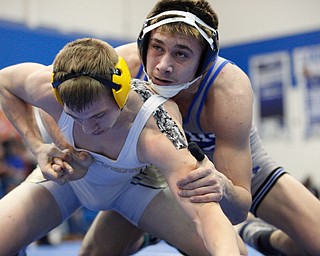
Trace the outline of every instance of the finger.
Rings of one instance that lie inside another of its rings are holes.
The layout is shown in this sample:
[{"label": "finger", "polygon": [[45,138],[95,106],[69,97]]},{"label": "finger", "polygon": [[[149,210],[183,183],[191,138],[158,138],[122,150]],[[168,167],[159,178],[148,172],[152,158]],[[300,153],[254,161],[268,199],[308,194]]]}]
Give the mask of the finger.
[{"label": "finger", "polygon": [[204,188],[209,188],[213,191],[216,191],[220,189],[220,187],[217,179],[213,176],[209,177],[204,177],[200,179],[187,183],[184,185],[177,186],[179,187],[177,188],[184,190],[188,190]]},{"label": "finger", "polygon": [[64,161],[63,163],[63,167],[64,171],[68,173],[70,175],[72,175],[74,173],[74,169],[73,168],[69,163]]},{"label": "finger", "polygon": [[69,181],[71,176],[70,173],[67,172],[63,170],[57,173],[57,177],[54,181],[60,184],[60,185],[64,184]]},{"label": "finger", "polygon": [[190,182],[194,182],[194,180],[192,177],[191,180],[188,174],[186,177],[177,181],[176,185],[180,188],[185,188]]},{"label": "finger", "polygon": [[222,198],[223,197],[216,194],[207,194],[205,195],[193,196],[189,198],[190,202],[195,203],[202,203],[217,202],[217,203],[221,201]]},{"label": "finger", "polygon": [[[208,178],[209,174],[210,176],[211,170],[206,169],[202,168],[197,168],[197,169],[192,171],[188,173],[186,177],[181,179],[177,182],[177,186],[180,187],[184,187],[189,185],[190,184],[194,183],[203,178],[209,179]],[[212,182],[212,178],[210,178],[210,181],[206,183],[210,184],[209,182]]]},{"label": "finger", "polygon": [[81,161],[82,161],[82,165],[85,166],[90,166],[92,164],[93,160],[92,156],[91,156],[88,152],[82,151],[80,152],[79,152],[78,156]]},{"label": "finger", "polygon": [[[59,166],[52,166],[51,164],[49,165],[43,170],[42,171],[43,175],[45,179],[53,181],[57,181],[59,179],[60,175]],[[57,170],[59,171],[56,171]]]},{"label": "finger", "polygon": [[59,179],[61,183],[59,184],[63,184],[62,185],[66,183],[70,180],[70,174],[65,174]]},{"label": "finger", "polygon": [[53,164],[63,166],[63,161],[64,163],[63,159],[62,159],[58,157],[54,157],[53,156],[52,161]]},{"label": "finger", "polygon": [[222,190],[217,187],[209,186],[211,187],[201,187],[196,189],[188,190],[184,190],[182,189],[178,190],[178,195],[182,197],[200,196],[207,194],[214,194],[219,196],[220,197],[223,195]]},{"label": "finger", "polygon": [[51,161],[55,164],[52,165],[53,169],[57,172],[62,171],[70,173],[72,175],[74,173],[74,169],[73,168],[68,162],[64,161],[60,158],[56,158],[56,157]]},{"label": "finger", "polygon": [[86,161],[90,156],[88,153],[88,152],[81,151],[81,153],[80,151],[78,155],[81,160]]},{"label": "finger", "polygon": [[73,155],[75,151],[72,149],[66,149],[62,150],[64,158],[63,156],[63,160],[68,161],[68,162],[72,161],[72,155]]},{"label": "finger", "polygon": [[59,174],[60,172],[60,176],[63,171],[63,169],[61,165],[59,164],[52,164],[52,168],[54,172]]}]

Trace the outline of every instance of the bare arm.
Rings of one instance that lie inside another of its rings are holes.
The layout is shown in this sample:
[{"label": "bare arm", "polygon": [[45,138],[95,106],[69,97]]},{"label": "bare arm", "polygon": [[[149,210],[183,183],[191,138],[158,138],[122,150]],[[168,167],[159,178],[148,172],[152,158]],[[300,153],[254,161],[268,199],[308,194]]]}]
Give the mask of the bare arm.
[{"label": "bare arm", "polygon": [[[251,194],[250,190],[252,169],[252,164],[250,146],[250,131],[252,123],[252,115],[253,96],[250,82],[246,75],[236,66],[228,64],[223,70],[215,86],[215,92],[208,95],[208,100],[214,104],[212,108],[208,108],[208,121],[204,123],[211,125],[205,130],[213,128],[216,135],[216,144],[213,158],[217,170],[225,175],[224,197],[220,203],[227,215],[234,224],[245,220],[251,204]],[[209,119],[214,120],[215,125],[209,123]]]},{"label": "bare arm", "polygon": [[[70,165],[63,161],[68,158],[70,152],[60,150],[53,145],[44,143],[35,118],[32,105],[43,109],[51,113],[52,116],[58,119],[62,110],[62,108],[53,96],[51,85],[51,76],[52,68],[35,63],[24,63],[5,68],[0,71],[0,100],[3,111],[19,133],[32,153],[34,154],[40,167],[43,172],[45,178],[56,179],[57,182],[62,183],[71,177],[61,177],[62,173],[72,174],[74,171]],[[54,163],[52,161],[55,156]]]},{"label": "bare arm", "polygon": [[[89,153],[85,151],[77,151],[66,141],[57,124],[53,118],[45,112],[39,109],[39,114],[46,131],[47,131],[52,140],[57,147],[65,152],[68,152],[68,155],[64,158],[70,166],[69,168],[59,168],[67,164],[60,160],[56,159],[58,167],[56,165],[55,173],[49,172],[47,173],[48,179],[63,183],[67,181],[80,179],[86,175],[87,171],[93,160],[93,159]],[[65,151],[66,148],[69,151]]]},{"label": "bare arm", "polygon": [[[14,78],[16,72],[9,68],[1,70],[0,77],[0,81],[1,85],[0,90],[0,100],[2,109],[11,123],[12,123],[25,142],[32,153],[35,153],[41,142],[40,137],[40,132],[36,124],[33,112],[33,108],[22,100],[14,95],[10,90],[11,85],[18,82],[23,83],[22,78],[23,74],[20,74],[21,79]],[[31,70],[41,67],[40,65],[34,65]],[[29,129],[29,127],[33,127],[33,129]],[[28,137],[28,140],[24,139]]]},{"label": "bare arm", "polygon": [[220,202],[223,209],[233,224],[239,223],[245,219],[251,203],[250,180],[251,182],[251,155],[249,137],[252,119],[252,97],[251,84],[247,77],[240,69],[233,65],[229,64],[223,68],[210,90],[206,100],[204,109],[201,114],[201,124],[205,131],[216,134],[216,141],[214,154],[213,158],[217,171],[213,172],[201,166],[197,169],[191,172],[183,179],[179,181],[180,195],[185,197],[189,197],[192,202],[206,202],[213,201]]},{"label": "bare arm", "polygon": [[[150,162],[159,168],[164,175],[174,196],[177,201],[187,213],[195,224],[198,232],[202,238],[209,252],[213,255],[238,255],[240,254],[237,242],[237,237],[232,225],[228,219],[224,214],[219,204],[214,202],[193,204],[188,198],[183,198],[178,195],[178,189],[175,183],[189,172],[197,167],[197,162],[187,149],[183,149],[177,150],[173,145],[163,134],[155,135],[154,131],[149,132],[146,128],[139,140],[139,159],[143,161]],[[215,169],[214,165],[206,158],[204,161],[206,165],[210,165],[211,169]]]}]

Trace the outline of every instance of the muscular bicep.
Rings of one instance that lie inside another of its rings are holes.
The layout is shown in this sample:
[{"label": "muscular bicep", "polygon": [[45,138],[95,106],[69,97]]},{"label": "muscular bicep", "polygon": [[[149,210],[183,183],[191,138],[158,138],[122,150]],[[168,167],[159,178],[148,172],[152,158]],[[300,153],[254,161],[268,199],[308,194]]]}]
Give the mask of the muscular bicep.
[{"label": "muscular bicep", "polygon": [[13,94],[21,98],[24,94],[24,98],[27,102],[29,97],[31,98],[30,94],[25,92],[32,92],[36,89],[31,88],[38,86],[29,82],[32,75],[38,71],[43,69],[46,66],[36,63],[20,63],[22,64],[13,65],[5,68],[1,70],[1,74],[2,84],[5,88]]},{"label": "muscular bicep", "polygon": [[214,153],[214,162],[216,169],[226,175],[227,178],[231,180],[234,185],[237,186],[242,187],[248,191],[250,191],[252,165],[251,161],[250,148],[249,146],[241,146],[243,147],[235,146],[234,142],[230,143],[222,139],[216,139],[216,147]]},{"label": "muscular bicep", "polygon": [[52,92],[51,79],[52,68],[36,63],[23,63],[11,66],[10,66],[2,70],[0,74],[2,80],[1,85],[1,89],[5,91],[10,98],[10,94],[15,97],[34,106],[45,109],[47,111],[54,108],[56,104],[54,96]]},{"label": "muscular bicep", "polygon": [[156,117],[150,117],[146,125],[139,138],[138,156],[140,161],[150,163],[158,167],[171,187],[172,184],[176,190],[176,182],[185,176],[185,175],[196,167],[196,161],[187,149],[187,141],[181,125],[182,119],[180,113],[176,104],[171,101],[167,101],[165,104],[166,111],[160,109]]},{"label": "muscular bicep", "polygon": [[178,188],[176,184],[178,180],[184,178],[188,173],[196,168],[196,161],[191,155],[186,147],[179,149],[175,147],[171,141],[162,134],[158,134],[152,138],[147,139],[144,143],[146,143],[148,149],[144,151],[144,159],[149,162],[156,166],[161,172],[169,185],[172,192],[177,193]]},{"label": "muscular bicep", "polygon": [[250,186],[251,172],[250,130],[252,125],[253,105],[253,96],[250,82],[245,74],[238,70],[238,68],[231,65],[229,69],[235,69],[235,72],[227,72],[235,75],[224,76],[214,89],[214,93],[210,97],[210,102],[213,102],[213,107],[209,109],[207,113],[214,122],[214,132],[216,136],[216,142],[214,154],[214,163],[217,169],[223,173],[236,185],[241,186],[249,190]]},{"label": "muscular bicep", "polygon": [[[231,107],[232,103],[226,109],[231,110],[227,112],[222,111],[220,118],[221,122],[216,130],[216,144],[213,158],[216,168],[223,173],[236,185],[246,188],[250,188],[251,172],[252,168],[251,163],[250,139],[251,117],[251,111],[248,107],[243,109],[243,112],[235,110],[233,115],[229,113],[233,111]],[[234,104],[233,108],[237,108],[238,104]],[[225,115],[229,115],[226,118]]]},{"label": "muscular bicep", "polygon": [[60,116],[60,112],[57,110],[61,109],[62,111],[62,107],[57,101],[53,92],[52,84],[52,65],[48,66],[43,66],[29,75],[26,84],[26,91],[29,96],[29,100],[31,104],[37,107],[42,109],[51,115],[55,119],[53,120],[58,120]]}]

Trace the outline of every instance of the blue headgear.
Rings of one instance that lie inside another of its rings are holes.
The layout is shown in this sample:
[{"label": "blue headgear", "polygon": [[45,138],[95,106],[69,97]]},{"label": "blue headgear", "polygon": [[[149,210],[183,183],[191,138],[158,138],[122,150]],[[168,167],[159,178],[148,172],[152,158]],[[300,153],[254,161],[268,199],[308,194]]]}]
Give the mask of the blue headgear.
[{"label": "blue headgear", "polygon": [[[215,60],[218,54],[219,48],[219,44],[218,31],[208,25],[192,13],[188,12],[175,10],[166,11],[145,20],[144,24],[137,41],[140,55],[141,56],[144,67],[146,67],[146,58],[149,38],[150,36],[149,32],[163,25],[170,23],[178,22],[182,22],[187,24],[196,28],[208,44],[208,45],[203,54],[201,62],[199,65],[196,76],[199,76],[206,72]],[[209,35],[198,25],[200,25],[212,31],[211,37],[207,36]],[[163,16],[167,16],[169,15],[171,16],[167,18],[161,19],[155,23],[151,24],[153,19],[157,19]]]}]

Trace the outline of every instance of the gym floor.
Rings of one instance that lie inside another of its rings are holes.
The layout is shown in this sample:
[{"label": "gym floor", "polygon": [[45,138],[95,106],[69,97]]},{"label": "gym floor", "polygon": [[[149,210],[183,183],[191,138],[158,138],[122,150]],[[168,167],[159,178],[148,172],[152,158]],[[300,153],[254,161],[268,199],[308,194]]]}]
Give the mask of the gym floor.
[{"label": "gym floor", "polygon": [[[80,246],[80,241],[67,241],[57,245],[37,245],[33,244],[28,247],[27,252],[27,256],[59,256],[63,255],[72,256],[77,256]],[[160,241],[157,245],[151,245],[147,247],[135,254],[135,256],[177,256],[181,255],[176,249],[170,246],[166,243],[164,241]],[[250,247],[247,247],[249,256],[263,256],[255,250]]]}]

